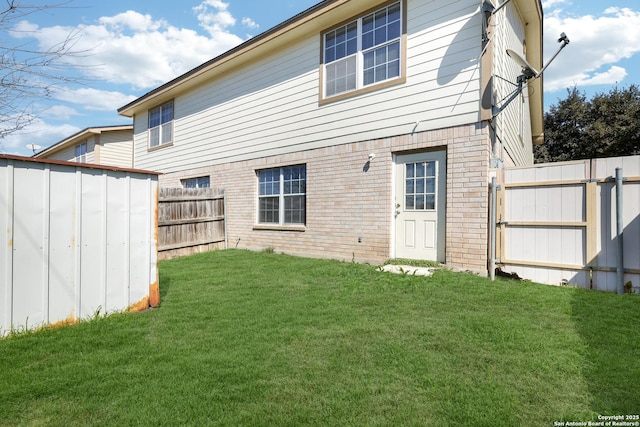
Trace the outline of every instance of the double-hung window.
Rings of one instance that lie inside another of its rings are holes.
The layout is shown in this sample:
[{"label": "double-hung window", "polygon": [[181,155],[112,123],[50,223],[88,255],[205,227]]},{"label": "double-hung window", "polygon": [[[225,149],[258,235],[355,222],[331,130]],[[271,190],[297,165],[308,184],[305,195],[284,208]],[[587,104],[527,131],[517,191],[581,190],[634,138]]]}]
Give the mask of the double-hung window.
[{"label": "double-hung window", "polygon": [[304,225],[306,221],[306,165],[301,165],[292,166],[258,171],[258,223],[270,225]]},{"label": "double-hung window", "polygon": [[149,110],[149,148],[170,144],[173,140],[173,130],[174,108],[174,104],[172,100],[162,105]]},{"label": "double-hung window", "polygon": [[75,161],[81,163],[86,163],[87,145],[86,141],[82,143],[75,146]]},{"label": "double-hung window", "polygon": [[366,88],[381,83],[400,78],[402,74],[402,45],[403,23],[402,2],[397,2],[373,12],[365,15],[337,28],[331,30],[323,34],[324,97],[326,98]]}]

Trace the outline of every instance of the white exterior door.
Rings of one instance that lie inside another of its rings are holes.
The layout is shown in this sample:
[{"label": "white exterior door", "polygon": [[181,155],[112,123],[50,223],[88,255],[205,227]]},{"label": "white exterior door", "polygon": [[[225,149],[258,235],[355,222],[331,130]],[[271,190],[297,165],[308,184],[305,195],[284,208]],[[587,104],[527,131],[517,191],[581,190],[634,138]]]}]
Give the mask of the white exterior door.
[{"label": "white exterior door", "polygon": [[445,217],[446,185],[446,151],[440,151],[396,156],[395,187],[395,258],[431,260],[445,262]]}]

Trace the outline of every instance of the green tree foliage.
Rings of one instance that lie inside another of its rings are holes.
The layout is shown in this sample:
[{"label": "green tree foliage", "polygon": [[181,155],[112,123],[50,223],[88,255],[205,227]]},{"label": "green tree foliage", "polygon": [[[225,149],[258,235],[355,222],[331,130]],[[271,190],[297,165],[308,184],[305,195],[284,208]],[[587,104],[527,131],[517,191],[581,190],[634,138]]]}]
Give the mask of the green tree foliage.
[{"label": "green tree foliage", "polygon": [[634,84],[625,89],[614,88],[607,93],[598,93],[591,100],[587,100],[585,94],[575,87],[567,90],[567,98],[559,101],[557,105],[553,105],[545,115],[545,143],[533,149],[536,163],[640,154],[640,88]]}]

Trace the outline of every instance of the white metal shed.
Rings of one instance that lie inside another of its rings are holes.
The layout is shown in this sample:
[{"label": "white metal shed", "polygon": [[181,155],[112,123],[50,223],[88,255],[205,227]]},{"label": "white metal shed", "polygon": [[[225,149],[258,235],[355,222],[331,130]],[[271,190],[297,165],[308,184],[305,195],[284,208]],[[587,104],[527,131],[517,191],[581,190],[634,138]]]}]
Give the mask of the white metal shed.
[{"label": "white metal shed", "polygon": [[0,155],[0,297],[0,337],[6,333],[61,323],[72,323],[95,315],[130,310],[141,310],[160,304],[157,263],[157,226],[158,174],[153,172],[4,155]]}]

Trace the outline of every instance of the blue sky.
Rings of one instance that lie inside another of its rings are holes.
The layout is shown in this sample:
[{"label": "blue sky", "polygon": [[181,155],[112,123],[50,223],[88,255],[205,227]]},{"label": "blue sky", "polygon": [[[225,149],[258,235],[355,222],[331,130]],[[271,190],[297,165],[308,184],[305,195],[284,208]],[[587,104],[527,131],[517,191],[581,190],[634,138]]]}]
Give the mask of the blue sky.
[{"label": "blue sky", "polygon": [[[22,131],[0,140],[0,153],[32,155],[26,145],[31,143],[47,147],[87,127],[131,123],[130,119],[119,116],[115,110],[150,90],[316,4],[320,0],[172,0],[70,0],[61,7],[52,8],[27,16],[22,20],[14,22],[4,41],[44,49],[72,34],[76,35],[74,49],[82,54],[65,57],[64,72],[82,79],[83,85],[59,85],[47,100],[36,100],[31,104],[38,119]],[[546,108],[566,96],[566,89],[575,85],[590,97],[597,92],[607,92],[612,88],[640,84],[640,1],[632,0],[543,0],[544,20],[545,60],[555,52],[558,46],[556,39],[562,31],[572,40],[544,74]],[[39,0],[31,0],[30,4],[44,4]]]}]

